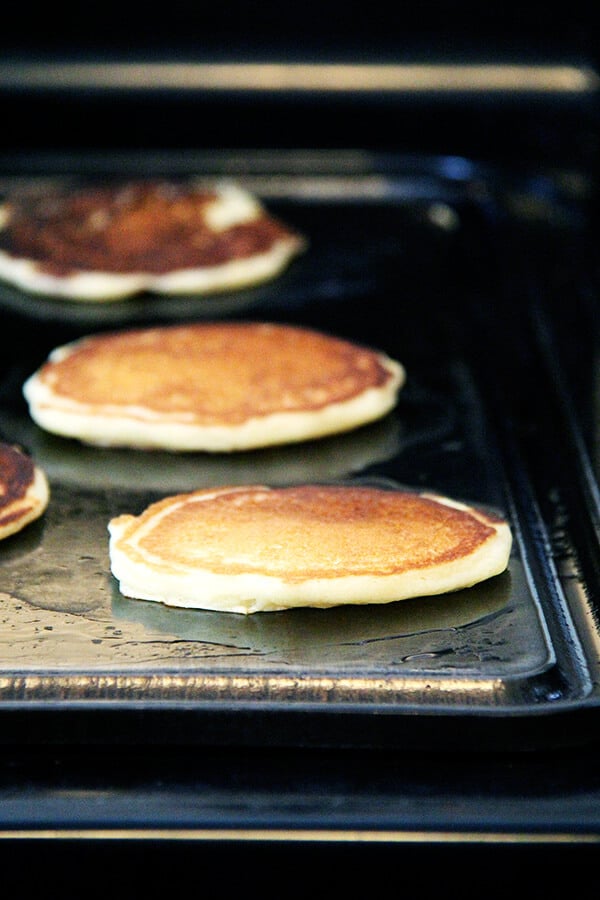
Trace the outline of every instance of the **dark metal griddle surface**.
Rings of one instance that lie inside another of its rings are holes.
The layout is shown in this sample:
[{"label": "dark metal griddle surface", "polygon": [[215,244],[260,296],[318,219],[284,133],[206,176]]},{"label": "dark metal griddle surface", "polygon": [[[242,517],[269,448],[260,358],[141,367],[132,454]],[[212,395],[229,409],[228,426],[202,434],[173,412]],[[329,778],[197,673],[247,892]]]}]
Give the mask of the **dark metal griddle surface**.
[{"label": "dark metal griddle surface", "polygon": [[[429,167],[397,173],[291,174],[241,178],[274,210],[308,235],[311,247],[280,279],[264,287],[214,298],[142,298],[96,307],[22,294],[6,285],[0,286],[3,327],[0,378],[0,436],[23,445],[47,471],[53,495],[45,517],[0,545],[0,708],[5,742],[42,734],[56,741],[67,735],[107,741],[118,738],[204,742],[372,746],[409,743],[421,728],[447,728],[454,742],[472,743],[474,728],[490,726],[509,741],[565,740],[562,716],[593,713],[597,704],[594,672],[575,612],[584,585],[558,571],[547,524],[542,520],[512,418],[515,360],[509,366],[502,257],[492,236],[497,214],[484,175],[457,160],[436,160]],[[515,537],[508,573],[456,594],[392,604],[239,616],[177,609],[121,597],[109,570],[107,522],[119,512],[140,512],[149,502],[171,493],[219,484],[349,481],[428,488],[492,508],[509,518]],[[141,324],[230,317],[300,322],[377,347],[404,362],[409,376],[396,410],[381,422],[349,434],[306,444],[234,455],[174,454],[88,448],[42,432],[29,418],[21,391],[23,382],[54,346],[86,333]]]}]

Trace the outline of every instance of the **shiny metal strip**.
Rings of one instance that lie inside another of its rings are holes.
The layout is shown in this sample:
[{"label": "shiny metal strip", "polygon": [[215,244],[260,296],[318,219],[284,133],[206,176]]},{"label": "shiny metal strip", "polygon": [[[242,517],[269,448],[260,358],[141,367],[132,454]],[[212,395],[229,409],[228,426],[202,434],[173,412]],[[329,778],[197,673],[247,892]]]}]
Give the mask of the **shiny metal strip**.
[{"label": "shiny metal strip", "polygon": [[598,91],[600,78],[592,68],[574,65],[486,64],[396,64],[298,63],[276,62],[263,63],[129,62],[59,62],[31,63],[9,60],[0,66],[0,88],[53,89],[197,90],[211,92],[229,91],[244,92],[313,92],[329,94],[344,92],[372,92],[381,94],[434,92],[446,94],[458,92],[477,93],[487,92],[585,94]]},{"label": "shiny metal strip", "polygon": [[521,844],[594,844],[600,842],[600,833],[593,832],[575,833],[556,831],[545,833],[510,832],[440,831],[314,829],[261,829],[151,828],[134,827],[130,828],[31,828],[8,830],[0,830],[0,840],[130,840],[279,842],[341,843],[438,843]]}]

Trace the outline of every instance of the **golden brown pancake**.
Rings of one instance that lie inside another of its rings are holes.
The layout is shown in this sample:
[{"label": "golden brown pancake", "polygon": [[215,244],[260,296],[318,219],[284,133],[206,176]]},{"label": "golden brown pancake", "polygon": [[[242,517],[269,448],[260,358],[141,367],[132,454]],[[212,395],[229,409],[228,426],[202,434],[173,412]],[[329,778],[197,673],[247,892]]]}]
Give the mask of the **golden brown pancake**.
[{"label": "golden brown pancake", "polygon": [[311,329],[288,325],[259,322],[206,322],[130,330],[90,336],[54,350],[44,365],[28,379],[23,388],[34,421],[48,431],[96,445],[177,450],[233,451],[296,442],[347,431],[382,417],[396,404],[398,392],[405,381],[404,367],[381,352]]},{"label": "golden brown pancake", "polygon": [[16,445],[0,442],[0,540],[21,530],[28,524],[41,516],[47,507],[49,500],[49,489],[47,479],[43,470],[35,464],[31,457]]},{"label": "golden brown pancake", "polygon": [[0,277],[28,292],[84,301],[111,301],[148,291],[160,294],[203,294],[241,288],[276,277],[308,244],[301,234],[268,213],[257,198],[233,182],[170,181],[164,180],[132,180],[124,184],[66,187],[38,193],[13,193],[0,207]]},{"label": "golden brown pancake", "polygon": [[124,514],[109,521],[111,569],[124,596],[182,606],[246,614],[306,606],[327,607],[345,604],[377,604],[459,590],[503,572],[508,564],[512,539],[509,525],[497,516],[441,496],[363,486],[305,485],[281,488],[253,485],[200,490],[168,497],[151,505],[138,516]]}]

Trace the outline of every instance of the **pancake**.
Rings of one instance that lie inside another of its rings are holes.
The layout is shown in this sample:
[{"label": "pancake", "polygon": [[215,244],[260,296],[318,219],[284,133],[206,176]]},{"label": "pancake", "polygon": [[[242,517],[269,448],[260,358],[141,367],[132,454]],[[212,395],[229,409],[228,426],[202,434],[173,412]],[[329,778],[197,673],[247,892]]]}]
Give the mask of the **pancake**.
[{"label": "pancake", "polygon": [[0,442],[0,540],[18,532],[31,522],[40,517],[46,509],[49,501],[49,487],[45,473],[42,468],[35,464],[31,457],[16,445]]},{"label": "pancake", "polygon": [[497,516],[438,495],[361,486],[305,485],[277,488],[252,485],[200,490],[168,497],[148,506],[140,515],[121,514],[108,522],[110,566],[124,596],[176,606],[245,614],[301,607],[329,607],[347,604],[382,604],[420,596],[437,595],[472,586],[506,570],[513,540],[508,523]]},{"label": "pancake", "polygon": [[344,432],[383,417],[395,404],[406,375],[402,365],[381,352],[315,330],[296,326],[259,322],[204,322],[120,331],[89,336],[55,349],[43,365],[26,380],[23,390],[33,420],[45,430],[94,445],[189,451],[229,452],[296,442]]},{"label": "pancake", "polygon": [[123,184],[71,187],[36,193],[13,193],[0,206],[0,278],[28,292],[79,301],[104,302],[122,299],[146,291],[158,294],[204,294],[239,289],[277,277],[308,244],[302,235],[268,213],[256,197],[233,182],[170,181],[166,180],[134,180]]}]

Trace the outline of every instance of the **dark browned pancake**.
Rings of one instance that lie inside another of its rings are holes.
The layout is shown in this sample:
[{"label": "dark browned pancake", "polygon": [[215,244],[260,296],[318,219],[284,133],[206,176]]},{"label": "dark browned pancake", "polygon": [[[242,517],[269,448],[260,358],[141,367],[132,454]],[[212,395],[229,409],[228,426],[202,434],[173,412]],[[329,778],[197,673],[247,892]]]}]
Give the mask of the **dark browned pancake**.
[{"label": "dark browned pancake", "polygon": [[109,522],[111,569],[126,596],[177,605],[249,614],[301,606],[327,607],[343,604],[385,603],[418,596],[438,594],[467,587],[506,570],[513,540],[507,522],[496,516],[444,497],[402,490],[387,490],[363,486],[300,486],[275,489],[257,485],[202,490],[170,497],[151,505],[140,516],[122,515]]},{"label": "dark browned pancake", "polygon": [[49,490],[45,473],[22,449],[14,445],[0,442],[0,540],[23,529],[27,524],[41,516],[46,509],[49,499]]},{"label": "dark browned pancake", "polygon": [[189,293],[202,294],[242,287],[275,277],[306,245],[306,238],[270,214],[255,197],[232,182],[203,183],[162,180],[133,180],[124,184],[71,187],[35,194],[13,194],[0,207],[0,277],[28,291],[83,301],[106,301],[122,298],[145,290],[163,294]]}]

